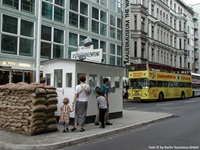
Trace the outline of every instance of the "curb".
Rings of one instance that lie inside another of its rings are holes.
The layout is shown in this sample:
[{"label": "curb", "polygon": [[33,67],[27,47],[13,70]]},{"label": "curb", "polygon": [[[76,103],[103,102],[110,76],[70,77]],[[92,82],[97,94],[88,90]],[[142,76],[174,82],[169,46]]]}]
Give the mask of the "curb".
[{"label": "curb", "polygon": [[0,142],[0,149],[7,150],[48,150],[52,150],[64,148],[69,146],[76,145],[78,144],[87,142],[92,140],[97,139],[104,137],[109,137],[107,136],[116,135],[114,134],[125,132],[131,129],[133,129],[144,126],[150,124],[154,123],[155,122],[167,119],[174,117],[174,115],[170,114],[170,115],[163,117],[158,118],[150,120],[151,121],[143,121],[145,122],[130,125],[118,128],[103,132],[95,134],[91,134],[87,136],[82,137],[73,139],[71,140],[60,142],[49,144],[32,145],[14,144]]}]

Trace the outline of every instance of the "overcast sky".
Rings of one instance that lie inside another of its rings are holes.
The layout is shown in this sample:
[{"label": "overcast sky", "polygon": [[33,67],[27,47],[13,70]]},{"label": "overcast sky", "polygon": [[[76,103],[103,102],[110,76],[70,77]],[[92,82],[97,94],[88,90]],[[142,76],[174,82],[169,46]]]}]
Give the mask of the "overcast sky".
[{"label": "overcast sky", "polygon": [[200,3],[200,0],[182,0],[187,4],[193,4]]}]

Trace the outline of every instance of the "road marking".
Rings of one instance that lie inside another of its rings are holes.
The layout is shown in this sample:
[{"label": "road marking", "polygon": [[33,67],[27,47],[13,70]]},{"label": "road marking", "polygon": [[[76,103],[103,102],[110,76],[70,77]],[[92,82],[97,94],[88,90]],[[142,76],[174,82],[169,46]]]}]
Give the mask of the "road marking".
[{"label": "road marking", "polygon": [[197,100],[187,100],[189,101],[184,101],[184,103],[190,103],[197,102]]},{"label": "road marking", "polygon": [[126,108],[124,109],[130,110],[138,108],[136,107],[128,107],[130,108]]},{"label": "road marking", "polygon": [[158,104],[155,106],[165,106],[172,105],[172,103],[167,103],[163,104]]}]

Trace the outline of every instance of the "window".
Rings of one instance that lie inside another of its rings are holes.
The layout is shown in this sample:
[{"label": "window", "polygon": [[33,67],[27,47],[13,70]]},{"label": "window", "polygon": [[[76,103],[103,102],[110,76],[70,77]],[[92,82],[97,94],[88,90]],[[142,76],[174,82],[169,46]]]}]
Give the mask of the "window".
[{"label": "window", "polygon": [[115,65],[115,56],[110,56],[110,63],[111,65]]},{"label": "window", "polygon": [[117,40],[122,40],[122,30],[117,29]]},{"label": "window", "polygon": [[26,39],[22,38],[20,38],[20,44],[19,53],[20,55],[33,56],[33,40]]},{"label": "window", "polygon": [[21,28],[20,32],[21,30],[21,35],[31,37],[33,37],[34,30],[34,26],[33,22],[25,21],[26,20],[21,20]]},{"label": "window", "polygon": [[51,41],[51,27],[49,27],[42,25],[41,34],[41,39],[49,41]]},{"label": "window", "polygon": [[92,20],[92,32],[99,34],[99,22]]},{"label": "window", "polygon": [[115,39],[116,35],[116,28],[112,27],[110,27],[110,37]]},{"label": "window", "polygon": [[110,44],[110,54],[115,54],[115,45],[114,44]]},{"label": "window", "polygon": [[69,24],[73,26],[78,28],[78,15],[72,12],[69,12]]},{"label": "window", "polygon": [[53,11],[52,5],[44,2],[42,2],[42,16],[48,18],[48,19],[52,19],[52,9]]},{"label": "window", "polygon": [[68,49],[68,58],[71,59],[71,53],[78,50],[76,49],[78,48],[74,48],[70,47]]},{"label": "window", "polygon": [[64,23],[64,13],[65,13],[64,9],[54,6],[54,20],[60,22]]},{"label": "window", "polygon": [[78,12],[78,0],[70,0],[70,10],[72,10],[76,12]]},{"label": "window", "polygon": [[57,69],[59,70],[54,70],[54,86],[57,88],[62,88],[62,82],[63,84],[62,79],[62,71],[63,73],[62,69]]},{"label": "window", "polygon": [[95,74],[90,74],[89,77],[89,85],[91,88],[95,88],[97,85],[97,75]]},{"label": "window", "polygon": [[72,73],[66,73],[66,87],[72,87]]},{"label": "window", "polygon": [[98,40],[96,39],[92,39],[93,47],[94,49],[98,49]]},{"label": "window", "polygon": [[106,52],[106,42],[102,41],[100,41],[100,48],[102,48],[102,51],[105,52]]},{"label": "window", "polygon": [[61,43],[65,42],[64,41],[64,31],[63,30],[55,29],[54,30],[54,42]]},{"label": "window", "polygon": [[34,13],[34,12],[35,6],[34,8],[35,4],[35,0],[21,0],[21,10],[26,12],[33,13]]},{"label": "window", "polygon": [[[76,0],[75,1],[71,0],[70,3],[70,7],[71,11],[69,13],[69,25],[75,27],[75,28],[79,28],[84,30],[88,30],[88,21],[89,17],[88,10],[88,4],[81,2],[80,3]],[[93,14],[95,15],[97,14]],[[96,17],[98,16],[94,16]]]},{"label": "window", "polygon": [[81,10],[80,8],[80,13],[84,15],[88,16],[88,5],[82,2],[80,4]]},{"label": "window", "polygon": [[88,18],[83,16],[80,16],[80,28],[86,30],[88,30]]},{"label": "window", "polygon": [[107,36],[107,25],[102,23],[100,23],[100,35]]},{"label": "window", "polygon": [[78,38],[77,34],[71,33],[69,33],[69,45],[76,46],[77,46],[78,42],[78,40],[77,42]]},{"label": "window", "polygon": [[60,6],[64,6],[64,1],[66,0],[55,0],[55,4],[59,5]]},{"label": "window", "polygon": [[49,43],[41,42],[41,57],[43,58],[50,59],[51,57],[51,44]]},{"label": "window", "polygon": [[117,3],[116,0],[109,0],[110,2],[110,9],[116,12],[116,7]]},{"label": "window", "polygon": [[99,9],[93,7],[92,10],[92,18],[98,20],[99,20]]},{"label": "window", "polygon": [[17,34],[18,19],[16,18],[5,15],[3,15],[3,31],[6,32]]},{"label": "window", "polygon": [[15,37],[7,35],[2,34],[2,39],[1,44],[2,42],[1,46],[2,52],[7,53],[13,54],[17,54],[17,37]]},{"label": "window", "polygon": [[116,25],[115,20],[115,16],[111,15],[110,16],[110,25],[115,26]]},{"label": "window", "polygon": [[19,7],[18,4],[19,6],[19,0],[3,0],[3,4],[6,5],[7,5],[16,9],[20,8]]},{"label": "window", "polygon": [[64,50],[63,51],[64,47],[63,46],[54,44],[53,47],[53,58],[63,58],[63,54]]},{"label": "window", "polygon": [[102,11],[100,13],[100,21],[104,22],[105,24],[107,21],[107,16],[106,12]]},{"label": "window", "polygon": [[51,74],[45,74],[46,80],[46,85],[51,85]]}]

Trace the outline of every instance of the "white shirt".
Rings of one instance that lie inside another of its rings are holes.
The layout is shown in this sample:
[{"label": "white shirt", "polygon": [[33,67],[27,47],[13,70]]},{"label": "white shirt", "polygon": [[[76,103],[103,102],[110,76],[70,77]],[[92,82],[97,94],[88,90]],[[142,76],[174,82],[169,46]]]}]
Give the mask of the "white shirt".
[{"label": "white shirt", "polygon": [[89,85],[85,84],[80,84],[76,86],[75,93],[79,95],[78,96],[77,101],[81,101],[84,102],[88,101],[88,96],[85,91],[85,90],[89,92],[90,90],[90,89]]}]

